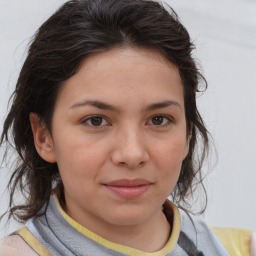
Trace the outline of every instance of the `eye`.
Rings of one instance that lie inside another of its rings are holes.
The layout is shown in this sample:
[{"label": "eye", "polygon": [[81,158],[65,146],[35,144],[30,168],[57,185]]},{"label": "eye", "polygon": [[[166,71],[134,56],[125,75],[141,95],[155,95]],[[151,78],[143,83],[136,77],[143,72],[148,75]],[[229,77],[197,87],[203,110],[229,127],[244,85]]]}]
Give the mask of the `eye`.
[{"label": "eye", "polygon": [[158,126],[167,126],[171,123],[173,123],[172,119],[170,117],[162,115],[158,115],[154,116],[150,118],[148,123],[151,125]]},{"label": "eye", "polygon": [[88,124],[86,125],[96,127],[107,126],[108,124],[108,123],[104,117],[102,116],[91,116],[89,117],[84,120],[83,119],[83,123]]}]

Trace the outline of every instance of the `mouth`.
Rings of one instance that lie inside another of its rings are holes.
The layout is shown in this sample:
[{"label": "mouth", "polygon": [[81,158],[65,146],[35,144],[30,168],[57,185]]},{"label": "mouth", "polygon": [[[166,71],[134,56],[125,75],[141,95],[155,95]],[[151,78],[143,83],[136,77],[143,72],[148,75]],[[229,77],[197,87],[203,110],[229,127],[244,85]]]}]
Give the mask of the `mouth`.
[{"label": "mouth", "polygon": [[103,185],[108,189],[108,190],[121,197],[125,199],[134,199],[138,198],[144,194],[149,189],[152,184],[150,181],[143,179],[135,179],[131,180],[127,179],[119,179],[121,180],[116,180],[109,182]]}]

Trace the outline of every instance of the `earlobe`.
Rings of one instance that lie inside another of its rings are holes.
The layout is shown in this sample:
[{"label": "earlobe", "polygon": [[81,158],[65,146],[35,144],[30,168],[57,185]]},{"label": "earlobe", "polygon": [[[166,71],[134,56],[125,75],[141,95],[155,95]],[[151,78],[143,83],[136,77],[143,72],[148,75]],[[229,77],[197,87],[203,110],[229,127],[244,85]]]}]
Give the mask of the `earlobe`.
[{"label": "earlobe", "polygon": [[52,163],[56,162],[55,154],[54,150],[53,141],[50,133],[43,122],[40,119],[36,113],[30,113],[29,117],[33,134],[34,142],[35,147],[39,155],[46,161],[50,163]]}]

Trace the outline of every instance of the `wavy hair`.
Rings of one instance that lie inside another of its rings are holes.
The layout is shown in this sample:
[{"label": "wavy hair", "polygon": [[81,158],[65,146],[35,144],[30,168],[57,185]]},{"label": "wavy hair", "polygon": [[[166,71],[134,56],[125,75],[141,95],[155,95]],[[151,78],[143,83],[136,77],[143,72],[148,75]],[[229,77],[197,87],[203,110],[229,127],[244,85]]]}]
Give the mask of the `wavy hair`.
[{"label": "wavy hair", "polygon": [[[179,179],[171,195],[175,204],[186,203],[197,185],[202,183],[202,164],[207,154],[208,148],[208,132],[198,111],[196,103],[196,95],[199,90],[202,81],[207,88],[207,83],[198,69],[195,61],[192,56],[194,46],[187,31],[180,22],[178,17],[172,8],[150,0],[73,0],[67,2],[62,6],[46,21],[42,25],[33,37],[28,50],[28,54],[21,70],[12,98],[10,110],[5,120],[0,144],[12,144],[18,154],[18,158],[14,170],[10,170],[11,176],[8,186],[10,191],[9,206],[9,218],[12,217],[21,222],[25,221],[37,214],[44,204],[48,201],[51,194],[56,187],[63,192],[63,185],[60,178],[57,164],[44,161],[38,154],[35,148],[29,117],[30,112],[35,112],[51,132],[51,123],[56,99],[63,82],[73,76],[77,71],[82,61],[90,55],[118,47],[128,47],[151,48],[159,52],[178,68],[183,84],[187,133],[191,135],[189,153],[183,162]],[[14,201],[16,191],[21,191],[25,198],[24,202],[16,205]],[[196,148],[201,148],[198,155]]]}]

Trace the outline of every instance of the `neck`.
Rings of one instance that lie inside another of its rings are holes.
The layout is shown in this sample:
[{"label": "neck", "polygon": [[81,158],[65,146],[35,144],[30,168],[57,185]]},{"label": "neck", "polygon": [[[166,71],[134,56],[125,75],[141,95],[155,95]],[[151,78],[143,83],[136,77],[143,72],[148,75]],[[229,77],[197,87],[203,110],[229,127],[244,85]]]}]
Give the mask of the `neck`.
[{"label": "neck", "polygon": [[85,227],[94,233],[109,241],[126,246],[149,253],[159,251],[165,246],[168,241],[170,237],[171,229],[171,225],[167,220],[165,215],[161,209],[156,213],[148,219],[142,223],[134,225],[117,225],[109,223],[103,222],[99,223],[99,220],[97,220],[98,225],[95,225],[96,221],[94,220],[95,216],[86,216],[86,222],[82,223],[75,219],[77,218],[69,213],[68,209],[64,207],[64,208],[68,215]]},{"label": "neck", "polygon": [[116,243],[149,253],[154,252],[161,250],[165,246],[169,239],[171,231],[170,224],[167,220],[163,212],[161,210],[156,216],[144,223],[139,225],[121,227],[119,226],[103,227],[98,234],[104,238],[112,242]]}]

